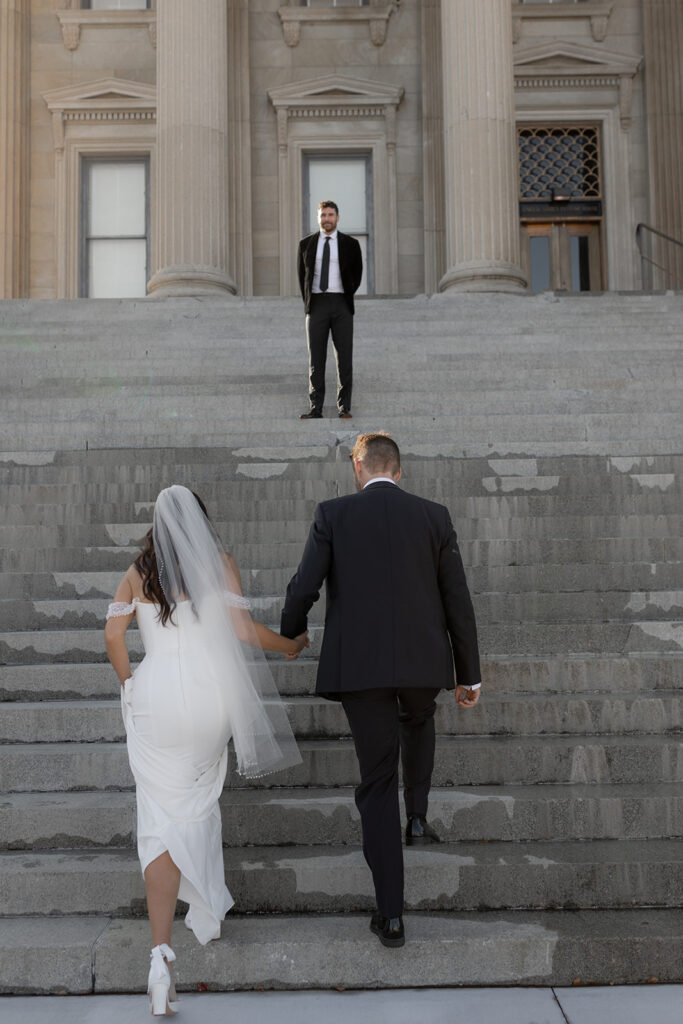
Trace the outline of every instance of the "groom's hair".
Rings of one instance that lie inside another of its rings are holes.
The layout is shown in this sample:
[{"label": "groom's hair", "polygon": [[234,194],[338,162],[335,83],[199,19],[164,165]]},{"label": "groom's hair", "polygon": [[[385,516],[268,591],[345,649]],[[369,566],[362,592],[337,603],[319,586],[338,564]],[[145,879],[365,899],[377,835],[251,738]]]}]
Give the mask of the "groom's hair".
[{"label": "groom's hair", "polygon": [[368,471],[373,474],[384,472],[394,475],[400,470],[400,453],[396,442],[385,432],[378,432],[359,435],[351,452],[351,460],[361,459]]}]

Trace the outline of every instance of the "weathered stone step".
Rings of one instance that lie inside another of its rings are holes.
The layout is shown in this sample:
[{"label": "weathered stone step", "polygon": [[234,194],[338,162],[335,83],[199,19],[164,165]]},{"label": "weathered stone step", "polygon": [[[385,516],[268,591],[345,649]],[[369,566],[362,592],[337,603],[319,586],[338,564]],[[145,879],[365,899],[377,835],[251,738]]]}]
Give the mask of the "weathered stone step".
[{"label": "weathered stone step", "polygon": [[[452,693],[442,692],[437,700],[436,729],[442,735],[518,736],[570,734],[584,736],[593,735],[664,734],[678,732],[683,725],[682,693],[659,690],[656,694],[636,693],[576,695],[521,695],[491,694],[474,712],[466,712],[456,706]],[[81,742],[116,741],[125,739],[119,700],[67,700],[28,702],[15,701],[0,705],[0,743],[63,743],[76,738]],[[316,697],[289,697],[285,702],[293,730],[298,738],[337,738],[351,735],[341,704]]]},{"label": "weathered stone step", "polygon": [[[471,593],[496,591],[552,593],[617,591],[622,592],[675,590],[683,580],[683,561],[672,562],[606,563],[524,566],[468,566],[467,578]],[[121,580],[121,570],[110,571],[33,573],[4,573],[0,578],[0,600],[111,598]],[[297,565],[293,564],[287,567],[268,569],[240,567],[244,592],[249,596],[265,596],[284,593]]]},{"label": "weathered stone step", "polygon": [[[678,413],[659,413],[653,403],[649,412],[558,416],[486,415],[462,413],[460,417],[444,417],[449,426],[429,415],[411,417],[409,425],[399,412],[378,417],[372,410],[372,397],[368,397],[365,410],[357,403],[354,415],[354,433],[386,429],[400,442],[409,437],[411,450],[415,453],[475,456],[513,453],[529,457],[550,454],[603,454],[624,455],[678,452],[680,446],[680,417]],[[119,400],[108,409],[98,408],[97,419],[59,422],[46,414],[43,422],[38,417],[38,408],[23,422],[2,423],[6,451],[26,446],[38,450],[128,447],[137,439],[147,447],[165,447],[180,418],[185,418],[184,440],[188,448],[223,446],[228,435],[237,448],[258,448],[272,445],[274,437],[287,435],[292,445],[326,445],[340,441],[348,442],[353,435],[333,415],[301,425],[298,420],[300,405],[280,417],[262,414],[249,421],[238,415],[226,419],[217,414],[226,407],[226,396],[222,394],[219,405],[203,411],[201,419],[193,419],[195,406],[177,401],[171,404],[185,406],[178,411],[166,402],[155,419],[152,412],[145,428],[138,418],[122,419]],[[378,381],[377,387],[387,387],[386,381]]]},{"label": "weathered stone step", "polygon": [[[522,593],[506,592],[473,593],[473,600],[477,621],[481,626],[521,621],[531,623],[556,622],[579,623],[591,620],[595,622],[669,621],[683,618],[683,591],[617,591],[556,593],[532,591]],[[35,600],[8,599],[0,601],[0,611],[4,627],[10,631],[64,629],[68,630],[104,628],[110,596],[103,598],[78,598]],[[279,621],[284,601],[282,594],[250,595],[252,616],[258,620]],[[325,598],[324,592],[308,614],[310,625],[322,625],[325,617]],[[245,578],[245,590],[249,591]]]},{"label": "weathered stone step", "polygon": [[[664,538],[678,535],[683,528],[683,514],[665,514],[622,515],[557,515],[546,517],[519,516],[479,518],[462,517],[455,522],[458,538],[464,541],[517,540],[530,541],[580,537],[585,539],[641,537]],[[0,543],[9,548],[34,545],[42,547],[79,546],[100,546],[108,543],[118,546],[137,545],[142,539],[152,523],[119,522],[65,526],[46,524],[40,526],[0,525]],[[238,542],[259,543],[298,541],[303,545],[312,521],[312,515],[300,519],[268,520],[246,519],[230,522],[216,522],[216,529],[223,542],[231,548]]]},{"label": "weathered stone step", "polygon": [[[680,561],[680,540],[673,535],[659,538],[641,537],[587,539],[549,538],[545,540],[511,539],[489,540],[458,540],[465,566],[506,567],[538,566],[543,573],[542,563],[549,565],[568,563],[584,565],[599,564],[624,564],[627,568],[634,563],[659,563]],[[122,575],[139,554],[139,548],[130,541],[124,545],[82,546],[53,546],[36,545],[0,548],[0,572],[42,573],[49,572],[117,571]],[[303,550],[303,540],[256,543],[237,542],[227,545],[241,567],[276,569],[296,566]]]},{"label": "weathered stone step", "polygon": [[[154,449],[156,458],[150,458],[150,449],[103,449],[80,460],[77,452],[29,453],[0,453],[0,474],[4,503],[60,504],[128,502],[148,503],[170,480],[200,490],[208,505],[230,496],[240,501],[249,496],[249,488],[256,485],[264,497],[313,497],[329,494],[328,489],[347,488],[353,479],[347,456],[354,438],[351,433],[347,442],[330,447],[292,446],[242,453],[233,449]],[[540,458],[497,457],[421,457],[402,455],[403,484],[412,490],[428,487],[451,497],[502,495],[509,493],[554,493],[574,497],[594,497],[599,489],[621,497],[681,490],[682,461],[680,455],[623,458],[572,455]]]},{"label": "weathered stone step", "polygon": [[[592,691],[621,694],[683,689],[683,658],[678,654],[657,654],[653,652],[610,657],[598,655],[566,655],[562,657],[484,657],[482,661],[486,698],[491,694],[537,693],[542,694],[561,693],[577,695]],[[46,664],[0,666],[0,701],[20,700],[28,701],[116,697],[118,681],[110,665],[104,663]],[[315,689],[317,662],[311,658],[301,658],[294,662],[270,659],[269,665],[279,690],[284,695],[311,695]]]},{"label": "weathered stone step", "polygon": [[[406,878],[405,901],[407,910],[542,909],[595,909],[679,906],[681,896],[683,839],[532,843],[445,843],[436,848],[407,848],[404,853]],[[371,910],[375,905],[371,876],[360,848],[336,847],[251,847],[247,849],[224,849],[226,882],[241,912],[323,912]],[[0,853],[0,904],[5,915],[102,913],[126,916],[144,914],[144,885],[136,853],[131,850],[89,850],[77,851]]]},{"label": "weathered stone step", "polygon": [[[430,793],[429,820],[444,841],[514,841],[683,838],[683,795],[678,782],[637,785],[567,785],[435,788]],[[226,791],[221,798],[224,845],[232,847],[282,845],[308,845],[361,844],[360,820],[351,788],[298,790],[294,789]],[[26,793],[5,795],[0,802],[0,848],[14,850],[80,849],[87,847],[133,847],[135,843],[135,795],[133,791],[70,793]]]},{"label": "weathered stone step", "polygon": [[[118,500],[123,488],[136,487],[153,495],[170,480],[190,486],[200,486],[211,502],[211,489],[229,485],[238,498],[256,479],[267,495],[271,489],[276,495],[284,485],[298,484],[301,496],[309,496],[305,488],[344,483],[349,477],[348,451],[355,436],[351,431],[347,443],[318,446],[289,446],[280,439],[266,448],[244,452],[230,448],[132,448],[100,449],[95,453],[82,451],[0,452],[0,483],[17,487],[94,487],[99,501],[111,494]],[[405,451],[402,455],[403,481],[409,487],[426,484],[445,493],[473,494],[504,493],[507,488],[533,490],[533,483],[546,487],[548,479],[558,478],[557,489],[562,493],[591,494],[598,484],[618,494],[641,493],[648,489],[680,489],[683,472],[683,454],[620,456],[565,455],[534,457],[501,456],[465,457],[418,457]],[[147,496],[135,491],[137,501]]]},{"label": "weathered stone step", "polygon": [[[613,514],[617,508],[623,516],[676,515],[680,510],[683,498],[680,491],[656,491],[616,497],[608,492],[599,491],[589,496],[565,496],[556,493],[534,494],[496,494],[484,496],[457,496],[451,493],[436,494],[428,485],[412,488],[415,494],[447,505],[455,523],[468,519],[515,518],[533,517],[539,519],[550,517],[584,516],[589,517]],[[135,520],[138,533],[143,535],[150,526],[151,499],[136,503],[125,500],[100,504],[71,503],[65,504],[33,504],[29,499],[0,505],[0,519],[5,526],[93,527]],[[282,519],[311,522],[317,502],[336,497],[338,493],[349,493],[348,487],[335,488],[331,483],[319,495],[308,498],[295,495],[269,498],[261,497],[259,486],[252,486],[252,496],[242,499],[225,496],[215,499],[222,523],[229,513],[228,529],[233,528],[232,524],[250,521],[279,523]],[[297,491],[295,485],[287,491]]]},{"label": "weathered stone step", "polygon": [[[683,622],[638,620],[633,622],[581,623],[546,623],[524,622],[513,624],[479,625],[479,647],[490,656],[582,654],[626,654],[646,652],[680,652],[683,647]],[[76,629],[19,631],[0,634],[0,665],[96,662],[106,660],[102,629]],[[322,627],[312,624],[309,629],[311,648],[302,654],[302,658],[319,657]],[[130,629],[127,635],[127,644],[133,660],[142,655],[142,643],[138,630]],[[265,624],[276,630],[280,629],[278,623],[266,618]],[[256,618],[264,622],[264,617],[255,613]]]},{"label": "weathered stone step", "polygon": [[[433,780],[434,786],[569,783],[649,783],[683,781],[683,741],[677,736],[635,736],[577,737],[558,736],[528,737],[438,737]],[[5,792],[60,792],[78,790],[120,790],[134,787],[124,743],[70,743],[0,744],[0,774]],[[358,784],[358,768],[352,742],[344,740],[302,740],[299,745],[303,764],[249,784],[235,773],[232,752],[226,786],[231,789],[249,787],[258,789],[285,786],[335,787]]]},{"label": "weathered stone step", "polygon": [[[177,924],[172,935],[177,957],[175,975],[179,991],[196,991],[200,983],[212,990],[252,989],[415,988],[423,986],[572,985],[579,978],[582,984],[643,984],[655,977],[662,983],[681,981],[683,957],[683,911],[673,909],[608,911],[482,911],[475,913],[408,913],[405,919],[407,942],[403,951],[383,950],[368,928],[368,915],[284,915],[245,917],[230,914],[223,926],[223,937],[206,948],[198,945],[193,935]],[[149,948],[149,927],[146,921],[114,919],[102,916],[4,919],[0,933],[0,992],[53,993],[146,992]]]}]

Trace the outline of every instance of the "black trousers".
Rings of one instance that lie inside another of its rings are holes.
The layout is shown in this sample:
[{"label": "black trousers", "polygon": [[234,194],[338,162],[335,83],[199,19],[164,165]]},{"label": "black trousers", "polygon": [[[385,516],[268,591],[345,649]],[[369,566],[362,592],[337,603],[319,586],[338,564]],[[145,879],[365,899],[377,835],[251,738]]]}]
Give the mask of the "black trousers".
[{"label": "black trousers", "polygon": [[399,917],[403,912],[403,888],[404,884],[402,838],[398,791],[398,762],[401,755],[406,813],[426,816],[434,761],[435,743],[434,715],[439,688],[380,688],[343,694],[342,704],[350,726],[360,767],[361,781],[354,794],[361,818],[364,856],[372,873],[378,910],[385,917]]},{"label": "black trousers", "polygon": [[337,406],[339,411],[351,409],[352,379],[353,317],[344,295],[338,292],[312,295],[310,312],[306,317],[306,331],[309,359],[309,399],[311,409],[322,411],[325,394],[325,372],[329,334],[331,333],[335,354],[337,377]]}]

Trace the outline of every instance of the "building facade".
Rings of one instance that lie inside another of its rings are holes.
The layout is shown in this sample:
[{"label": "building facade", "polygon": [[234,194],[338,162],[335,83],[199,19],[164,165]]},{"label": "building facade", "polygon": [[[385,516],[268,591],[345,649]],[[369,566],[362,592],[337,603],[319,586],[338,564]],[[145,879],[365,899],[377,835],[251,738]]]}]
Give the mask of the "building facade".
[{"label": "building facade", "polygon": [[644,287],[682,287],[682,250],[660,236],[646,233],[648,263],[643,263],[635,239],[639,222],[683,241],[683,0],[290,0],[0,0],[0,297],[59,298],[189,294],[296,295],[295,249],[298,237],[314,228],[317,201],[331,197],[339,203],[342,229],[357,236],[365,252],[365,294],[402,295],[454,290],[635,290]]}]

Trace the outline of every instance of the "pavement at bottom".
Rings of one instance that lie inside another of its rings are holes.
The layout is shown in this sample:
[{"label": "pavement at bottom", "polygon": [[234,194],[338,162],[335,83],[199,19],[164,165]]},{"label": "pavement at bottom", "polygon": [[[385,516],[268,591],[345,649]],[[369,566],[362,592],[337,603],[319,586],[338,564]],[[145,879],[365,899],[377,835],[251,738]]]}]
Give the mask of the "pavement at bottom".
[{"label": "pavement at bottom", "polygon": [[[178,1024],[285,1024],[377,1024],[491,1024],[504,1020],[506,1024],[604,1024],[615,1020],[622,1024],[683,1024],[683,985],[652,985],[631,987],[440,989],[361,991],[313,991],[201,993],[182,993]],[[149,1005],[144,995],[92,995],[84,996],[0,996],[0,1021],[4,1024],[128,1024],[149,1019]]]}]

